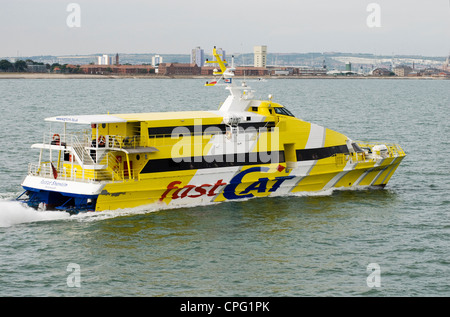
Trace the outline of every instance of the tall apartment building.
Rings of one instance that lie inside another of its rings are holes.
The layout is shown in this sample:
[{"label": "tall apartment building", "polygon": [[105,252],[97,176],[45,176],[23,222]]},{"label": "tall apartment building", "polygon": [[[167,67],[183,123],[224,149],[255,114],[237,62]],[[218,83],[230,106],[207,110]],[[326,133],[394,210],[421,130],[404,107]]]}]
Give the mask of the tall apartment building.
[{"label": "tall apartment building", "polygon": [[107,55],[101,55],[103,56],[98,56],[97,59],[98,62],[96,63],[99,65],[112,65],[113,63],[113,58]]},{"label": "tall apartment building", "polygon": [[265,68],[267,64],[266,62],[267,58],[267,46],[254,46],[254,67],[261,67]]},{"label": "tall apartment building", "polygon": [[162,63],[163,63],[163,57],[159,55],[156,55],[152,57],[152,66],[156,66]]},{"label": "tall apartment building", "polygon": [[192,49],[191,54],[191,63],[194,64],[195,64],[200,67],[203,67],[205,62],[204,50],[199,47],[195,47],[197,48]]}]

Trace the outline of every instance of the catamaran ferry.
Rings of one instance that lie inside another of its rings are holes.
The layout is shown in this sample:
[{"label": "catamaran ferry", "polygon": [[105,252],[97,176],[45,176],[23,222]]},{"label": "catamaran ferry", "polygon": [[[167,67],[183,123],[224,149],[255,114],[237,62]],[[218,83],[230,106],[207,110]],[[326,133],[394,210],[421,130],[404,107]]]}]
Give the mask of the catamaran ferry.
[{"label": "catamaran ferry", "polygon": [[223,85],[231,93],[217,111],[195,111],[65,116],[58,116],[44,119],[50,123],[50,132],[45,134],[43,142],[31,147],[40,150],[38,163],[29,164],[28,173],[22,184],[25,191],[18,199],[23,200],[31,207],[64,210],[71,212],[110,210],[156,204],[172,207],[189,206],[250,198],[293,194],[306,191],[320,191],[332,188],[359,187],[385,187],[405,155],[400,146],[395,144],[354,141],[345,135],[327,128],[297,118],[283,106],[273,101],[271,97],[266,100],[254,100],[252,89],[244,83],[235,84],[233,64],[229,67],[214,47],[213,52],[215,60],[208,63],[217,63],[220,68],[213,73],[220,79],[205,83],[207,87]]}]

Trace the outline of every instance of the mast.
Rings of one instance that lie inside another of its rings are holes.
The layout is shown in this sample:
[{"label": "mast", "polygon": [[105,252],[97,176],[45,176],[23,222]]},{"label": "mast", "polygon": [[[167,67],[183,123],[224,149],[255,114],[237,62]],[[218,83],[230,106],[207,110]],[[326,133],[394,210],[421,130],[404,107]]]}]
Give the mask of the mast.
[{"label": "mast", "polygon": [[217,53],[216,46],[213,49],[213,55],[216,60],[210,61],[206,60],[206,63],[215,64],[219,64],[220,70],[215,70],[212,75],[220,75],[220,78],[206,83],[205,86],[216,86],[221,82],[226,86],[225,90],[226,89],[230,91],[230,95],[225,101],[219,110],[225,112],[242,112],[247,110],[250,102],[253,97],[253,90],[247,86],[245,82],[242,82],[241,85],[236,85],[233,79],[235,75],[234,71],[236,70],[232,62],[231,68],[226,66],[226,61],[222,60],[221,55]]},{"label": "mast", "polygon": [[214,70],[213,75],[221,75],[221,78],[218,80],[206,83],[205,86],[212,86],[216,85],[221,79],[226,85],[232,84],[233,80],[231,79],[233,78],[235,69],[233,64],[231,67],[228,67],[224,64],[228,63],[221,58],[222,54],[218,54],[215,46],[214,45],[213,51],[213,55],[215,59],[215,60],[211,61],[207,60],[206,63],[211,64],[218,64],[220,68],[220,72],[219,70]]}]

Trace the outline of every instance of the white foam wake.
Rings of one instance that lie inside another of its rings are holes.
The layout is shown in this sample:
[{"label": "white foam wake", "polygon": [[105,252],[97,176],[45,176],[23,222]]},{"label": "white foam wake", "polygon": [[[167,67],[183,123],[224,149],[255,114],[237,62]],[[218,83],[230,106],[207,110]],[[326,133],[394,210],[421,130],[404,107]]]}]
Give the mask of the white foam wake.
[{"label": "white foam wake", "polygon": [[4,201],[0,200],[0,227],[9,227],[17,224],[34,222],[55,220],[64,219],[69,219],[70,215],[68,213],[60,211],[39,211],[29,207],[19,202],[13,201]]},{"label": "white foam wake", "polygon": [[[81,212],[76,215],[69,215],[69,213],[62,211],[39,211],[29,207],[22,203],[10,200],[5,200],[7,197],[0,197],[0,227],[9,227],[17,224],[37,222],[41,221],[64,220],[75,220],[83,222],[98,221],[124,216],[131,216],[145,214],[168,209],[187,208],[216,204],[218,203],[200,203],[187,206],[183,205],[178,206],[174,205],[157,204],[131,208],[126,209],[110,210],[99,212]],[[367,187],[352,187],[350,188],[332,188],[325,190],[314,192],[300,192],[285,194],[281,194],[272,193],[271,197],[285,197],[294,196],[298,197],[317,196],[331,196],[335,190],[358,190],[367,189]],[[238,201],[244,201],[255,198],[245,198]]]}]

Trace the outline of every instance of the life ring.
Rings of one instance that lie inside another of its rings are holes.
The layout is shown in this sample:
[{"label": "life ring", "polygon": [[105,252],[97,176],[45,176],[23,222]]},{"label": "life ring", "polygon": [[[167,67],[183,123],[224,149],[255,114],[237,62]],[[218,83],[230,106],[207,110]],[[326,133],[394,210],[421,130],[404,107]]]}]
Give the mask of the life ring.
[{"label": "life ring", "polygon": [[227,139],[231,139],[232,135],[232,133],[229,129],[227,132],[226,130],[226,135]]},{"label": "life ring", "polygon": [[101,135],[100,135],[98,139],[98,146],[100,147],[104,147],[106,143],[106,139],[105,136]]},{"label": "life ring", "polygon": [[54,134],[52,138],[53,142],[51,143],[55,145],[60,145],[60,135],[58,134]]}]

